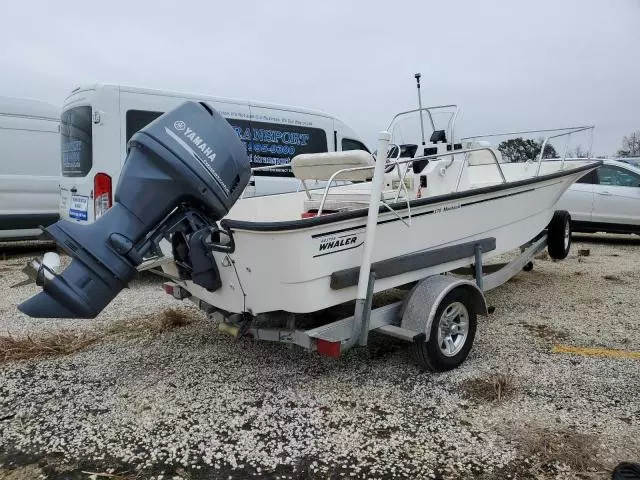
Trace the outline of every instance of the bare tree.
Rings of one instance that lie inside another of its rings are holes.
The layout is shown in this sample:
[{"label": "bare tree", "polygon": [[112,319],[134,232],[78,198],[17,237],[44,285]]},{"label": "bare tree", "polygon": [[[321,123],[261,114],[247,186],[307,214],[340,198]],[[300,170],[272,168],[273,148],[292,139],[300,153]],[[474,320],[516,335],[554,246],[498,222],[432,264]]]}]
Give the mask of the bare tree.
[{"label": "bare tree", "polygon": [[622,145],[622,149],[617,151],[617,155],[621,157],[633,157],[640,156],[640,130],[632,133],[628,136],[623,137]]},{"label": "bare tree", "polygon": [[589,152],[583,149],[581,145],[577,145],[575,149],[575,158],[588,158],[589,156]]}]

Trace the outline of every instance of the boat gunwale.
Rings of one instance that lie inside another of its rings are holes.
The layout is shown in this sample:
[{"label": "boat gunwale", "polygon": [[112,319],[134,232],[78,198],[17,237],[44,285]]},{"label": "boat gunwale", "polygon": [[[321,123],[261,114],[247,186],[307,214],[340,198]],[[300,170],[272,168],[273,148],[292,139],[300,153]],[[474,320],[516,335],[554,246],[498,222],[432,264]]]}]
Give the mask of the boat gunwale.
[{"label": "boat gunwale", "polygon": [[[368,208],[364,207],[359,209],[302,219],[279,221],[272,222],[223,219],[220,224],[224,229],[268,232],[297,230],[315,227],[368,216]],[[428,205],[485,194],[538,183],[567,176],[572,174],[597,168],[604,163],[600,160],[595,160],[583,166],[566,170],[562,170],[552,173],[500,184],[441,195],[411,200],[409,204],[411,209]],[[396,202],[388,205],[392,210],[397,211],[407,210],[407,202]],[[388,213],[388,209],[381,206],[378,213]]]}]

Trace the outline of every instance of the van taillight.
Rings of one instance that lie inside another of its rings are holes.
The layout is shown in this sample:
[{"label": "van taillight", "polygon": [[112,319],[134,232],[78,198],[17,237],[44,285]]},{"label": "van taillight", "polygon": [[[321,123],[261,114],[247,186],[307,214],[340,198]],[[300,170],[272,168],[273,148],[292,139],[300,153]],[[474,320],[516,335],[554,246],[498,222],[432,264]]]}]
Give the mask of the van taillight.
[{"label": "van taillight", "polygon": [[94,208],[95,220],[102,216],[112,205],[112,181],[110,176],[104,173],[97,173],[94,178]]}]

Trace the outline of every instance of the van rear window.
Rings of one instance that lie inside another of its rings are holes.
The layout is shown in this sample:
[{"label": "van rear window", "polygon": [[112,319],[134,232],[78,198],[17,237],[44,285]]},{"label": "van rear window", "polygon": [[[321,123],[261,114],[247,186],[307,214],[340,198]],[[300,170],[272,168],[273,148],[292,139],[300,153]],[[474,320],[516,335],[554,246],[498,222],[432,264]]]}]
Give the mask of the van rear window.
[{"label": "van rear window", "polygon": [[63,177],[83,177],[87,175],[92,167],[92,108],[89,106],[79,106],[67,110],[62,113],[61,118],[60,130],[61,134],[61,169]]},{"label": "van rear window", "polygon": [[133,135],[145,127],[154,120],[163,114],[163,112],[136,110],[128,110],[126,113],[126,139],[125,144],[127,144]]}]

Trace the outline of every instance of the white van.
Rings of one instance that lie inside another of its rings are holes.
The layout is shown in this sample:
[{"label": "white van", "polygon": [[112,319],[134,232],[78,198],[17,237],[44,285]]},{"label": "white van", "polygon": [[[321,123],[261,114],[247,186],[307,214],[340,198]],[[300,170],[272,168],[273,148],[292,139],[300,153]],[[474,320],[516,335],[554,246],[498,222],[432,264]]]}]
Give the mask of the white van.
[{"label": "white van", "polygon": [[58,219],[60,167],[59,108],[41,101],[8,97],[0,97],[0,240],[16,240],[37,237],[42,233],[40,226],[48,226]]},{"label": "white van", "polygon": [[[188,100],[204,102],[217,110],[229,121],[247,148],[253,167],[286,164],[296,154],[359,149],[367,150],[353,130],[331,115],[301,108],[267,104],[250,101],[236,100],[115,85],[101,84],[76,88],[65,101],[61,115],[62,165],[60,217],[87,224],[100,217],[111,205],[121,168],[126,158],[127,143],[133,134],[162,114]],[[295,191],[300,187],[288,168],[256,172],[244,193],[245,197]]]}]

